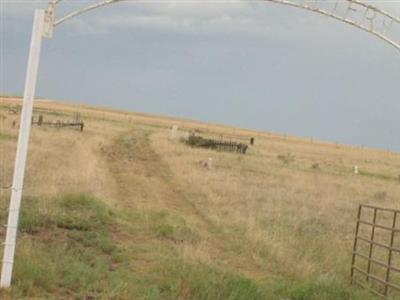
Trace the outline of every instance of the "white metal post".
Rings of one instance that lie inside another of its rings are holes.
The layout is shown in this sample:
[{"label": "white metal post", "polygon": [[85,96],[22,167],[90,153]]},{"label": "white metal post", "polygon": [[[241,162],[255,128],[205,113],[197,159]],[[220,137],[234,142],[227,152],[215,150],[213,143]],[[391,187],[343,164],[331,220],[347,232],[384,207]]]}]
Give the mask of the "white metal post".
[{"label": "white metal post", "polygon": [[45,17],[45,10],[36,10],[35,12],[33,28],[26,79],[23,103],[17,149],[14,173],[11,198],[10,202],[8,219],[6,237],[4,248],[1,277],[0,288],[6,288],[10,287],[14,260],[15,248],[18,225],[19,213],[21,201],[24,177],[28,148],[30,132],[34,97],[36,86],[43,32]]}]

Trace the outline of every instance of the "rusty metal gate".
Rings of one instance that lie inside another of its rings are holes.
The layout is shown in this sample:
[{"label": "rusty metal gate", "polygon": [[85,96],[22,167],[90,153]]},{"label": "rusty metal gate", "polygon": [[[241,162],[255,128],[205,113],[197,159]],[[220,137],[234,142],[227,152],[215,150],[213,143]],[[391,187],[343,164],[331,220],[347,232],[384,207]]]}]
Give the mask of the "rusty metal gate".
[{"label": "rusty metal gate", "polygon": [[400,210],[376,207],[369,205],[360,205],[358,209],[358,213],[352,258],[351,275],[351,282],[369,290],[377,295],[389,298],[400,295],[400,238],[398,238],[400,228],[397,224],[397,219],[400,218]]}]

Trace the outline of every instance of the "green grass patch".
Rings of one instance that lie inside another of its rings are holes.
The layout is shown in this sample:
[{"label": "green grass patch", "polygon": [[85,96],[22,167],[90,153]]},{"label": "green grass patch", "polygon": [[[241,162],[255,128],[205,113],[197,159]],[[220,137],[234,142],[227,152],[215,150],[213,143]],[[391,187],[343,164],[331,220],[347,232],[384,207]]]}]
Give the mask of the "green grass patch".
[{"label": "green grass patch", "polygon": [[56,227],[61,229],[83,231],[90,231],[103,228],[103,226],[108,225],[112,222],[113,214],[109,208],[102,202],[92,197],[82,194],[76,195],[68,195],[55,199],[24,198],[21,213],[20,225],[19,230],[24,233],[28,233],[33,234],[44,228]]},{"label": "green grass patch", "polygon": [[386,174],[372,173],[373,172],[363,171],[359,171],[359,174],[363,176],[371,177],[383,180],[395,180],[396,178],[390,175]]},{"label": "green grass patch", "polygon": [[19,230],[20,234],[17,248],[12,295],[16,298],[48,297],[48,295],[57,298],[56,294],[73,296],[82,299],[89,296],[110,298],[130,292],[128,286],[134,275],[129,270],[124,252],[120,246],[112,237],[119,225],[115,214],[101,200],[83,194],[68,195],[54,199],[24,198],[22,207]]},{"label": "green grass patch", "polygon": [[56,223],[57,227],[73,230],[88,231],[100,228],[111,223],[113,214],[109,208],[102,202],[92,197],[80,194],[82,195],[69,195],[59,199],[59,209],[56,215]]},{"label": "green grass patch", "polygon": [[347,282],[333,276],[323,275],[312,280],[297,282],[289,282],[284,280],[258,281],[239,274],[235,274],[211,266],[200,264],[188,264],[179,260],[174,261],[163,262],[164,269],[159,272],[159,278],[154,280],[152,285],[146,290],[146,299],[153,300],[160,299],[217,300],[304,300],[369,300],[378,299],[373,295],[366,291],[351,287]]},{"label": "green grass patch", "polygon": [[322,275],[322,276],[303,282],[285,282],[287,281],[276,282],[267,285],[267,293],[269,296],[265,299],[278,300],[284,299],[297,300],[369,300],[378,299],[369,292],[352,287],[346,282],[336,277],[328,275]]},{"label": "green grass patch", "polygon": [[118,296],[126,296],[130,293],[129,284],[130,281],[137,280],[134,273],[130,272],[126,267],[117,265],[114,263],[111,256],[102,254],[96,247],[80,247],[73,243],[66,241],[63,243],[52,241],[43,241],[23,239],[18,245],[14,276],[13,296],[17,299],[26,298],[60,299],[66,297],[76,299],[84,299],[89,296],[96,297],[102,297],[102,299],[108,299]]},{"label": "green grass patch", "polygon": [[160,270],[160,276],[158,281],[154,282],[153,286],[149,287],[147,291],[147,299],[151,300],[162,299],[173,299],[224,300],[246,300],[265,299],[261,290],[254,280],[241,276],[232,274],[201,264],[193,265],[184,263],[183,261],[177,260],[175,261],[164,262],[165,269]]},{"label": "green grass patch", "polygon": [[146,234],[160,240],[171,240],[175,242],[180,242],[195,243],[201,240],[201,235],[182,217],[163,210],[136,210],[123,213],[123,218],[128,222],[132,230],[139,231],[143,234]]},{"label": "green grass patch", "polygon": [[176,242],[187,242],[194,243],[200,240],[199,235],[185,224],[179,224],[173,225],[165,223],[155,225],[152,229],[156,235],[158,237],[172,240]]},{"label": "green grass patch", "polygon": [[[253,300],[257,299],[280,300],[286,299],[295,300],[362,300],[377,299],[368,293],[352,287],[344,280],[329,276],[322,276],[305,281],[271,280],[258,281],[217,262],[208,264],[192,263],[185,261],[179,247],[180,243],[195,243],[201,239],[201,235],[183,218],[170,212],[161,210],[143,210],[133,209],[122,211],[113,211],[99,199],[83,194],[63,196],[55,199],[23,198],[20,231],[18,242],[11,299],[82,299],[93,297],[97,299],[158,299],[173,300],[177,299],[200,300]],[[239,255],[247,246],[238,238],[238,243],[230,244],[226,251],[233,251]],[[309,232],[309,225],[314,225],[312,219],[311,224],[305,223],[299,227],[299,235],[314,235],[313,231]],[[266,265],[275,265],[267,247],[261,253]],[[240,231],[234,229],[225,231],[227,235],[241,235]],[[119,234],[123,237],[119,243],[113,237]],[[1,207],[6,202],[2,198]]]},{"label": "green grass patch", "polygon": [[16,140],[17,138],[17,136],[15,135],[4,133],[0,133],[0,140]]},{"label": "green grass patch", "polygon": [[195,243],[199,241],[200,237],[198,233],[190,227],[184,219],[178,216],[163,212],[160,212],[152,216],[151,226],[150,229],[152,233],[156,235],[156,237],[164,239],[168,239],[172,240],[176,242],[182,242]]}]

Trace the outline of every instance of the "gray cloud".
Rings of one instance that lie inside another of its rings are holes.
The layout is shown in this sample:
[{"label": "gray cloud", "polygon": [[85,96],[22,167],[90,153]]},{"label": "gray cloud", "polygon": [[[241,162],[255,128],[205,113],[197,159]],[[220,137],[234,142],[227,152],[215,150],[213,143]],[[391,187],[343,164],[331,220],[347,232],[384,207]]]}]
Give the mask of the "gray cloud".
[{"label": "gray cloud", "polygon": [[[400,110],[398,78],[400,70],[400,61],[398,52],[373,36],[336,21],[308,12],[273,4],[252,1],[196,2],[171,1],[141,2],[114,5],[75,19],[57,28],[53,41],[45,41],[42,57],[38,90],[40,96],[59,99],[70,99],[82,102],[225,123],[335,141],[400,150],[398,115]],[[2,35],[3,55],[1,91],[18,94],[22,92],[33,10],[36,6],[45,7],[45,1],[28,2],[1,0],[3,17]],[[58,12],[59,16],[87,2],[66,0]],[[375,1],[378,5],[397,13],[400,3]]]}]

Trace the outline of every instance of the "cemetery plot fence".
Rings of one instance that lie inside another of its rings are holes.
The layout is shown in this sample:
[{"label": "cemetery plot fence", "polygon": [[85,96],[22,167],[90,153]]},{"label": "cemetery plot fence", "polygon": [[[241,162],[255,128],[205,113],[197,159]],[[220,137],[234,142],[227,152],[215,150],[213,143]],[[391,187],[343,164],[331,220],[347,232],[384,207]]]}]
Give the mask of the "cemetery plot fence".
[{"label": "cemetery plot fence", "polygon": [[249,146],[247,144],[230,141],[224,141],[221,135],[220,139],[207,138],[191,133],[185,144],[195,147],[205,148],[212,149],[220,151],[234,152],[242,154],[246,154],[247,150]]},{"label": "cemetery plot fence", "polygon": [[43,126],[58,128],[62,128],[67,127],[77,128],[82,132],[84,129],[85,124],[83,121],[79,120],[70,121],[65,120],[45,121],[43,116],[39,116],[37,120],[36,121],[33,117],[32,120],[32,125]]}]

